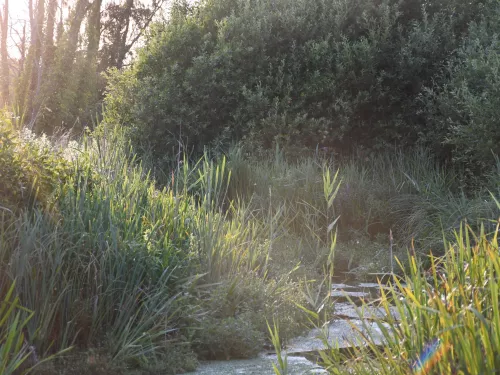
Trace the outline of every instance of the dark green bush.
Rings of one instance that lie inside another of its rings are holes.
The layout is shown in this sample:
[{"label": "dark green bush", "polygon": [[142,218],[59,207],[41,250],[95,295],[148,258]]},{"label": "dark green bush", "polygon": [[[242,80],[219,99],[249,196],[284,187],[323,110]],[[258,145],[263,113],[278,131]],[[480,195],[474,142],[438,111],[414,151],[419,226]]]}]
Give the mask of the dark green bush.
[{"label": "dark green bush", "polygon": [[301,0],[297,1],[283,0],[268,1],[212,0],[193,6],[177,3],[168,22],[153,26],[148,41],[132,69],[122,74],[111,73],[107,99],[107,121],[116,121],[127,125],[137,142],[148,146],[158,159],[177,148],[179,139],[191,148],[198,149],[230,140],[246,139],[256,145],[268,147],[277,142],[290,146],[333,146],[338,150],[349,150],[356,146],[382,148],[396,143],[403,145],[415,143],[426,130],[427,119],[422,108],[426,106],[417,99],[438,76],[442,67],[460,45],[470,20],[477,19],[483,8],[483,0],[470,3],[462,0],[444,1]]},{"label": "dark green bush", "polygon": [[2,206],[13,206],[20,198],[19,183],[23,179],[21,167],[19,160],[15,158],[15,140],[14,135],[9,123],[5,119],[1,119],[0,126],[0,201]]},{"label": "dark green bush", "polygon": [[488,6],[488,10],[480,20],[471,23],[467,34],[460,46],[445,67],[440,78],[441,83],[428,90],[424,96],[429,109],[426,136],[429,142],[434,142],[436,151],[448,152],[454,162],[464,167],[468,176],[479,176],[491,170],[491,166],[495,163],[495,155],[500,155],[500,7],[497,2],[491,2]]},{"label": "dark green bush", "polygon": [[210,318],[202,322],[197,338],[198,344],[194,344],[197,352],[202,358],[209,359],[218,359],[245,358],[252,357],[258,354],[262,350],[265,336],[264,332],[258,331],[252,322],[245,315],[237,317],[228,317],[221,319],[216,319]]}]

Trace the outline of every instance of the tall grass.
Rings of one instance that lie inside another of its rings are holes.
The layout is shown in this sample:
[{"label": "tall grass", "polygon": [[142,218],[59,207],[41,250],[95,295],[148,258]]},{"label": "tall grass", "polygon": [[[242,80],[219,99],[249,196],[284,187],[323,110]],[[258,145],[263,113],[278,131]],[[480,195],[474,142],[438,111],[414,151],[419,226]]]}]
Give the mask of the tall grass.
[{"label": "tall grass", "polygon": [[[488,237],[483,228],[476,234],[469,226],[462,225],[455,235],[454,241],[447,244],[446,254],[441,257],[431,257],[429,269],[423,268],[416,258],[412,257],[411,266],[402,281],[396,280],[387,291],[382,288],[382,296],[377,305],[385,311],[385,318],[375,318],[375,322],[383,335],[383,343],[367,329],[363,334],[367,346],[353,347],[347,355],[331,347],[320,354],[323,364],[331,373],[338,374],[348,373],[361,374],[494,374],[500,367],[500,312],[499,307],[500,277],[500,256],[498,244],[499,223],[494,235]],[[362,318],[363,306],[359,311]]]},{"label": "tall grass", "polygon": [[288,361],[287,354],[282,352],[282,347],[279,332],[279,326],[274,321],[272,327],[268,324],[268,329],[272,344],[275,349],[277,357],[277,364],[273,362],[272,364],[275,375],[288,375]]},{"label": "tall grass", "polygon": [[187,160],[174,171],[171,184],[160,190],[150,178],[147,170],[136,162],[123,135],[116,129],[85,138],[73,155],[73,170],[67,182],[60,187],[58,201],[53,210],[35,207],[1,228],[0,268],[10,281],[16,279],[15,292],[25,307],[34,311],[32,319],[26,323],[28,341],[32,343],[41,357],[70,346],[102,348],[110,355],[113,362],[145,363],[168,353],[168,346],[177,339],[181,322],[187,318],[184,299],[189,299],[194,279],[203,279],[205,283],[216,283],[231,276],[258,270],[264,274],[268,248],[260,245],[262,236],[267,233],[267,223],[255,220],[251,212],[237,202],[231,202],[228,207],[221,207],[230,174],[226,169],[225,161],[215,162],[206,158],[191,166]]},{"label": "tall grass", "polygon": [[406,152],[395,150],[345,159],[318,153],[312,153],[293,161],[285,156],[284,151],[278,148],[270,155],[256,157],[237,147],[228,154],[228,164],[233,172],[228,195],[252,197],[252,208],[266,212],[268,207],[276,212],[279,208],[286,213],[283,221],[283,229],[301,239],[304,253],[300,255],[306,259],[311,253],[324,254],[328,246],[328,239],[324,234],[329,223],[325,215],[325,202],[323,196],[323,164],[328,164],[332,170],[339,170],[339,177],[343,182],[334,201],[334,209],[339,218],[338,222],[340,239],[344,241],[357,240],[364,237],[373,241],[379,237],[388,240],[390,228],[395,236],[395,245],[402,251],[414,241],[417,252],[427,253],[431,248],[434,252],[443,250],[443,231],[449,240],[464,219],[472,226],[477,229],[479,222],[496,218],[500,212],[491,197],[489,191],[498,192],[498,170],[493,168],[483,189],[472,192],[465,190],[461,184],[460,171],[442,167],[426,149],[416,149]]},{"label": "tall grass", "polygon": [[[138,161],[121,130],[104,127],[63,152],[69,170],[54,193],[57,199],[16,212],[0,209],[0,286],[2,290],[15,281],[14,295],[34,316],[24,324],[25,338],[40,359],[69,347],[80,349],[96,348],[106,353],[113,364],[148,366],[166,358],[176,344],[192,340],[219,343],[218,338],[195,334],[202,327],[210,327],[225,337],[218,327],[221,320],[231,325],[231,341],[241,333],[245,353],[255,353],[256,343],[266,330],[265,319],[275,315],[283,332],[291,333],[303,318],[291,310],[286,298],[300,304],[295,284],[289,280],[307,278],[311,273],[300,274],[300,263],[319,271],[326,267],[329,281],[333,267],[333,251],[337,226],[341,240],[348,240],[354,228],[369,237],[394,226],[402,244],[419,235],[433,244],[442,241],[441,230],[457,228],[457,212],[471,224],[483,217],[495,217],[494,199],[486,191],[470,197],[454,187],[455,175],[435,165],[427,153],[384,155],[365,161],[337,161],[316,154],[292,163],[278,147],[271,157],[256,159],[246,155],[243,148],[235,148],[225,157],[206,156],[194,162],[182,154],[170,169],[162,171],[165,184],[161,186],[151,177],[150,168]],[[312,286],[304,299],[314,308],[321,308],[323,302]]]},{"label": "tall grass", "polygon": [[2,297],[0,301],[0,373],[7,375],[13,374],[20,369],[32,353],[32,351],[26,343],[24,337],[23,330],[33,314],[23,308],[19,304],[19,299],[14,296],[14,290],[15,284],[14,283],[6,290],[0,288],[0,296]]}]

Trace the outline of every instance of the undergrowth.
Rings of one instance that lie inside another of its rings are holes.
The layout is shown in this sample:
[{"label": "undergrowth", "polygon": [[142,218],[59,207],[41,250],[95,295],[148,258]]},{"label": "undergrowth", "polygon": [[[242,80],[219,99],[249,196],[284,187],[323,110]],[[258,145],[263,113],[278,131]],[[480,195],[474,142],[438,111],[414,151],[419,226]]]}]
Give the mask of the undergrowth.
[{"label": "undergrowth", "polygon": [[[225,346],[227,333],[219,330],[216,337],[206,336],[207,328],[225,318],[239,336],[233,334],[231,344],[232,356],[250,356],[256,352],[256,343],[249,351],[246,332],[255,332],[254,336],[263,338],[266,316],[274,315],[287,322],[300,322],[286,296],[295,296],[298,284],[288,280],[288,276],[271,277],[268,272],[271,244],[265,240],[275,219],[259,220],[243,202],[225,200],[230,173],[224,160],[214,161],[206,157],[194,163],[185,159],[172,172],[174,177],[169,185],[161,188],[150,178],[148,170],[136,160],[121,132],[116,129],[102,129],[81,141],[66,160],[71,169],[66,180],[53,190],[57,204],[49,206],[35,202],[17,215],[12,211],[4,211],[0,229],[1,291],[15,279],[15,295],[26,309],[33,311],[33,315],[26,325],[26,342],[30,343],[37,358],[45,358],[63,349],[74,348],[73,352],[95,350],[114,368],[162,369],[169,372],[177,371],[194,358],[193,348],[203,357],[203,347],[215,340]],[[231,314],[213,310],[216,296],[237,308]],[[172,367],[171,356],[179,346],[187,347],[187,354]],[[251,287],[240,282],[229,289],[223,286],[233,284],[237,278],[255,280]],[[239,299],[252,290],[254,298],[245,302]]]},{"label": "undergrowth", "polygon": [[[450,240],[462,221],[466,220],[472,227],[478,229],[481,222],[487,226],[487,230],[494,230],[490,220],[495,220],[500,212],[490,193],[497,197],[500,184],[500,169],[492,168],[488,178],[488,183],[476,191],[468,191],[461,183],[461,170],[442,167],[428,150],[420,148],[405,152],[396,149],[361,157],[341,158],[320,150],[303,154],[296,160],[287,152],[279,148],[257,156],[243,146],[233,148],[228,154],[228,164],[233,173],[228,192],[229,196],[248,200],[254,211],[266,215],[270,212],[279,216],[282,224],[275,236],[281,239],[277,246],[283,246],[283,259],[291,252],[306,264],[322,263],[329,238],[325,236],[328,219],[325,213],[326,204],[323,197],[323,167],[326,163],[333,170],[338,170],[341,184],[330,214],[338,218],[338,231],[340,243],[337,249],[337,260],[343,264],[350,263],[353,269],[373,260],[374,255],[383,258],[389,247],[389,231],[393,232],[395,249],[401,257],[405,256],[407,247],[413,244],[417,252],[422,254],[443,252],[443,238]],[[372,266],[380,272],[388,265],[387,261]],[[297,246],[290,245],[295,241]]]},{"label": "undergrowth", "polygon": [[324,332],[322,336],[326,349],[319,354],[321,364],[332,374],[494,374],[500,367],[498,354],[500,350],[500,328],[499,292],[500,256],[498,245],[499,223],[495,233],[486,233],[483,226],[476,234],[469,226],[462,225],[455,234],[455,239],[448,244],[446,254],[440,257],[430,256],[430,267],[425,268],[416,257],[411,257],[411,265],[402,279],[396,279],[385,289],[381,289],[382,297],[369,306],[365,303],[357,310],[361,319],[366,309],[376,306],[384,312],[383,316],[372,317],[378,330],[369,327],[369,323],[365,319],[362,328],[357,327],[363,345],[358,345],[361,341],[353,341],[351,349],[340,352]]},{"label": "undergrowth", "polygon": [[[457,171],[441,169],[425,150],[407,153],[382,154],[369,159],[338,160],[319,152],[293,161],[280,149],[259,158],[247,154],[244,147],[236,147],[225,155],[207,153],[199,161],[180,154],[175,164],[163,171],[160,183],[146,159],[138,160],[121,129],[101,127],[78,142],[56,146],[47,139],[20,132],[4,121],[2,125],[1,171],[3,178],[0,200],[0,296],[10,289],[21,307],[19,318],[23,325],[23,343],[18,352],[22,359],[28,344],[30,356],[28,367],[59,354],[53,363],[35,368],[40,374],[59,371],[72,361],[80,363],[82,372],[158,371],[175,372],[196,367],[196,358],[241,358],[256,355],[267,340],[268,322],[275,321],[282,343],[301,332],[307,323],[306,309],[320,309],[324,301],[318,295],[328,287],[328,282],[312,282],[326,271],[331,276],[335,267],[363,273],[388,271],[388,230],[395,233],[395,249],[411,272],[418,258],[407,257],[403,250],[413,240],[418,255],[443,246],[465,218],[471,227],[483,220],[485,233],[494,231],[494,224],[483,219],[499,217],[495,200],[498,176],[491,172],[489,190],[466,193],[457,182]],[[332,248],[337,238],[335,262]]]}]

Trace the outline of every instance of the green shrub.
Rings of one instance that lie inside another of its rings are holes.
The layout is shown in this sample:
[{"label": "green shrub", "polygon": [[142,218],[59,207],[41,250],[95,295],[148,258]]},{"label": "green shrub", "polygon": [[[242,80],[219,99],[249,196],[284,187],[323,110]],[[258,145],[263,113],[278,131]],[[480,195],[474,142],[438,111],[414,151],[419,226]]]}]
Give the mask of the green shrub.
[{"label": "green shrub", "polygon": [[52,206],[56,199],[54,195],[58,187],[67,180],[70,170],[69,162],[63,157],[62,152],[56,150],[46,137],[37,138],[27,130],[20,132],[16,131],[6,114],[2,114],[0,118],[0,205],[16,212],[24,208],[31,207],[32,203],[37,203],[46,208]]},{"label": "green shrub", "polygon": [[421,115],[423,104],[418,99],[426,87],[431,86],[444,64],[459,46],[471,20],[477,20],[483,9],[484,1],[468,2],[463,0],[426,2],[410,0],[401,1],[285,0],[267,1],[215,0],[190,6],[181,0],[175,3],[169,20],[152,28],[149,38],[133,67],[122,74],[115,72],[111,75],[107,98],[107,121],[123,124],[130,130],[136,143],[144,146],[159,160],[179,147],[179,142],[200,153],[204,148],[244,139],[253,146],[271,148],[276,144],[314,148],[318,145],[332,146],[338,151],[352,150],[354,145],[380,149],[396,144],[414,144],[427,130],[428,119]]},{"label": "green shrub", "polygon": [[24,178],[19,160],[15,158],[15,141],[12,129],[6,119],[2,118],[0,122],[0,196],[2,206],[6,207],[15,208],[16,204],[21,198],[22,179]]},{"label": "green shrub", "polygon": [[247,358],[255,356],[262,350],[264,342],[264,333],[256,329],[252,321],[247,320],[248,318],[247,313],[237,317],[228,317],[220,319],[209,318],[203,321],[199,328],[199,333],[196,338],[194,344],[196,351],[202,358],[209,359],[224,359],[228,360],[234,358]]},{"label": "green shrub", "polygon": [[444,68],[437,85],[428,90],[424,98],[429,107],[428,124],[425,131],[427,139],[434,144],[436,152],[449,153],[456,164],[463,166],[466,177],[482,177],[491,170],[491,166],[495,161],[495,155],[500,154],[500,128],[498,119],[500,115],[500,72],[500,7],[498,2],[490,1],[487,10],[482,18],[470,24],[467,34],[459,47]]},{"label": "green shrub", "polygon": [[194,337],[194,346],[199,355],[205,358],[245,358],[254,356],[262,350],[267,329],[267,321],[274,319],[284,328],[280,331],[281,337],[286,340],[298,334],[303,330],[305,322],[305,315],[295,306],[304,302],[299,292],[298,284],[290,281],[288,275],[282,276],[280,280],[260,277],[254,274],[245,274],[223,282],[214,288],[210,288],[203,300],[202,308],[204,312]]}]

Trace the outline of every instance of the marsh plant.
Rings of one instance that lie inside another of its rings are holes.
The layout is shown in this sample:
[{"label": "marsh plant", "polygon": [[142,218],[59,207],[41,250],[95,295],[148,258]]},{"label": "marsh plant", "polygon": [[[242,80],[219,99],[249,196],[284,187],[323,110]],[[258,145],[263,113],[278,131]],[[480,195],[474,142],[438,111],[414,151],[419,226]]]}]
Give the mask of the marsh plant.
[{"label": "marsh plant", "polygon": [[31,318],[33,313],[24,309],[19,303],[19,299],[14,296],[14,282],[8,290],[2,291],[2,298],[0,302],[0,341],[2,344],[0,347],[0,371],[2,374],[11,375],[21,368],[31,355],[35,355],[32,348],[26,345],[23,330],[27,323]]},{"label": "marsh plant", "polygon": [[[276,316],[294,331],[294,321],[300,321],[288,301],[296,287],[286,274],[273,278],[268,275],[271,243],[265,240],[276,225],[276,217],[270,214],[263,221],[243,202],[226,198],[231,175],[224,158],[214,160],[206,156],[193,162],[186,157],[172,170],[170,182],[163,187],[156,185],[145,166],[136,158],[122,132],[115,128],[103,129],[83,138],[72,158],[63,160],[69,171],[60,183],[51,185],[54,194],[35,195],[31,203],[19,212],[2,208],[0,225],[1,292],[15,280],[12,292],[24,307],[33,312],[31,318],[23,323],[25,338],[41,359],[71,347],[76,351],[95,348],[107,358],[110,366],[161,368],[161,363],[172,363],[168,359],[173,347],[187,346],[199,350],[214,342],[228,344],[224,338],[231,334],[233,355],[246,357],[254,354],[265,331],[265,316]],[[215,337],[207,334],[209,326],[216,327],[223,319],[232,330],[215,332]],[[231,312],[211,308],[217,304],[210,300],[217,297]],[[242,279],[255,280],[248,289]],[[17,167],[20,174],[25,173],[25,163]],[[192,337],[191,332],[202,329],[202,333]],[[42,204],[46,196],[51,205]],[[251,348],[244,347],[251,341]]]},{"label": "marsh plant", "polygon": [[326,349],[318,353],[322,364],[331,374],[406,374],[410,373],[441,374],[492,374],[499,368],[500,332],[499,291],[500,259],[498,243],[498,223],[495,233],[486,233],[483,228],[476,234],[470,227],[463,225],[456,233],[454,242],[447,243],[447,250],[444,256],[430,256],[429,267],[423,267],[416,257],[411,258],[410,266],[401,279],[397,278],[385,288],[381,288],[381,298],[368,305],[364,303],[357,310],[362,320],[368,307],[377,307],[384,312],[383,317],[372,317],[379,331],[369,327],[368,321],[364,318],[362,327],[353,326],[360,334],[361,341],[353,340],[350,350],[341,351],[329,340],[325,332],[322,336]]},{"label": "marsh plant", "polygon": [[[401,248],[412,235],[427,234],[433,241],[449,243],[456,224],[455,213],[468,218],[468,226],[477,230],[480,219],[497,217],[496,190],[465,194],[455,188],[454,172],[439,168],[425,151],[374,158],[372,164],[314,154],[292,161],[280,147],[255,159],[239,146],[226,154],[207,152],[196,160],[182,153],[163,175],[161,184],[153,178],[148,158],[137,156],[122,128],[103,125],[77,142],[58,148],[47,140],[21,134],[6,122],[2,122],[1,174],[8,177],[0,182],[0,288],[2,295],[12,287],[12,297],[20,302],[24,340],[37,356],[39,362],[71,347],[74,353],[93,351],[89,358],[105,358],[104,374],[123,367],[164,371],[178,371],[196,366],[196,358],[239,358],[255,355],[267,339],[267,323],[275,320],[281,343],[300,333],[316,317],[327,323],[331,309],[328,293],[338,257],[335,248],[357,253],[356,262],[374,258],[369,250],[348,245],[357,239],[352,228],[356,221],[367,245],[380,228],[381,233],[398,221],[393,230]],[[405,257],[406,273],[426,260],[424,242],[415,241],[417,258]],[[493,222],[483,221],[485,234],[496,230]],[[64,367],[69,355],[65,352],[55,361]],[[13,192],[5,183],[22,188]],[[493,171],[489,180],[497,181]],[[380,242],[377,252],[385,247]]]}]

